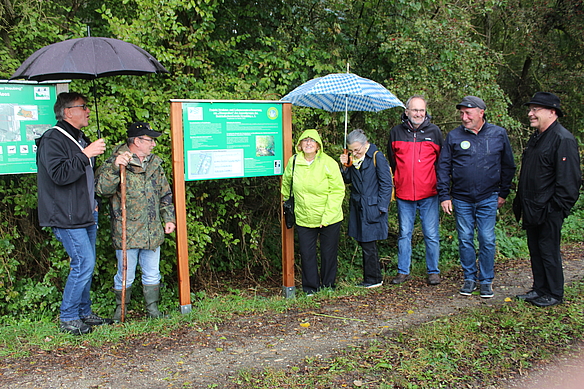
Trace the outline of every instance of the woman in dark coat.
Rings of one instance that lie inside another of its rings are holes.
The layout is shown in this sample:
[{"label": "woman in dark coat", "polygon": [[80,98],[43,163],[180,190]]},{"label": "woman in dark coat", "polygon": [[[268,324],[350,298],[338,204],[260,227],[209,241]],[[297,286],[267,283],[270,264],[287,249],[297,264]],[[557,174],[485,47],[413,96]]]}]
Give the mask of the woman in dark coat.
[{"label": "woman in dark coat", "polygon": [[363,252],[363,268],[364,280],[358,286],[369,288],[380,287],[383,283],[376,241],[386,239],[388,235],[388,209],[391,198],[392,188],[392,179],[389,165],[383,153],[379,151],[375,145],[370,143],[362,130],[356,129],[347,136],[347,146],[353,157],[352,166],[346,167],[348,155],[344,154],[339,157],[342,164],[341,171],[345,183],[351,184],[349,230],[349,236],[353,237],[361,245]]}]

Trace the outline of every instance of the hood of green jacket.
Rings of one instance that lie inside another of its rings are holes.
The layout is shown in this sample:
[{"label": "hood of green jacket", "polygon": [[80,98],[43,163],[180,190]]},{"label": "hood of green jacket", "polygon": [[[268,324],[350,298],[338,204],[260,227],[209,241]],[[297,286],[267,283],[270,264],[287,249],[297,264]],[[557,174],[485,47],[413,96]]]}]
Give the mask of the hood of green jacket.
[{"label": "hood of green jacket", "polygon": [[303,139],[307,138],[311,138],[315,140],[318,144],[319,146],[319,150],[317,151],[317,155],[322,152],[324,152],[323,143],[321,138],[317,130],[315,129],[308,129],[303,132],[299,138],[296,145],[296,151],[301,152],[300,144]]}]

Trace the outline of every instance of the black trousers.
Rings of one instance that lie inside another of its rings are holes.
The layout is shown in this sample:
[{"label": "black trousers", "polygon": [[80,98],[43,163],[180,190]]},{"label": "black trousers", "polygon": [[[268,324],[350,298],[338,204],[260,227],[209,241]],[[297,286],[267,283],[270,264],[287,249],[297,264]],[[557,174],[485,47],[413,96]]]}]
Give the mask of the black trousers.
[{"label": "black trousers", "polygon": [[[323,287],[334,287],[335,283],[338,265],[337,257],[341,223],[339,222],[328,226],[320,228],[311,228],[299,226],[296,227],[298,233],[299,249],[301,259],[302,277],[302,285],[304,292],[308,293],[316,291]],[[317,240],[320,240],[320,255],[321,259],[320,274],[319,276],[317,253]]]},{"label": "black trousers", "polygon": [[530,253],[531,266],[534,280],[533,289],[540,295],[546,295],[551,296],[557,299],[562,299],[564,292],[564,278],[560,248],[561,232],[563,221],[563,216],[561,212],[551,212],[544,223],[536,227],[526,229],[528,246]]},{"label": "black trousers", "polygon": [[376,245],[376,240],[371,242],[359,242],[363,252],[363,273],[364,283],[368,283],[375,284],[382,282],[383,278],[382,279],[381,268],[378,253]]}]

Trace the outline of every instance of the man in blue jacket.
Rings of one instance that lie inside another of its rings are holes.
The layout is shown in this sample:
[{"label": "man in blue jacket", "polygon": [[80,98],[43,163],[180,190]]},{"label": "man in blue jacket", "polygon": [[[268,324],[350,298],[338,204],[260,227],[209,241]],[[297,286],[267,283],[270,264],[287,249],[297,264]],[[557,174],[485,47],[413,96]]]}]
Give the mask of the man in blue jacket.
[{"label": "man in blue jacket", "polygon": [[58,240],[62,243],[70,258],[70,271],[63,293],[63,298],[60,309],[60,331],[77,335],[89,333],[93,325],[111,324],[113,320],[101,318],[93,313],[91,308],[90,289],[96,258],[97,212],[97,203],[94,193],[94,175],[93,168],[96,156],[105,152],[105,141],[101,138],[92,143],[80,129],[88,126],[90,111],[87,105],[87,99],[79,93],[62,93],[58,95],[54,110],[58,123],[37,139],[37,159],[38,212],[40,226],[50,227]]},{"label": "man in blue jacket", "polygon": [[[459,254],[464,276],[464,282],[459,294],[470,296],[477,286],[480,282],[480,296],[484,298],[494,297],[492,283],[494,276],[495,236],[495,226],[497,210],[505,203],[516,168],[510,143],[505,129],[487,122],[485,115],[486,103],[476,96],[466,96],[456,107],[459,111],[462,125],[451,131],[447,136],[439,158],[438,169],[438,193],[443,211],[450,215],[454,209],[459,242]],[[475,227],[479,241],[478,269],[474,241]]]},{"label": "man in blue jacket", "polygon": [[564,278],[560,251],[561,231],[564,218],[568,216],[572,207],[577,201],[582,180],[580,168],[580,161],[577,141],[571,133],[558,122],[558,118],[564,116],[560,107],[560,99],[554,94],[547,92],[537,92],[530,101],[525,104],[529,107],[527,113],[531,127],[537,129],[530,138],[523,153],[517,193],[513,205],[513,209],[517,219],[523,218],[523,227],[526,231],[533,276],[533,289],[516,297],[540,307],[547,307],[562,303],[564,291]]}]

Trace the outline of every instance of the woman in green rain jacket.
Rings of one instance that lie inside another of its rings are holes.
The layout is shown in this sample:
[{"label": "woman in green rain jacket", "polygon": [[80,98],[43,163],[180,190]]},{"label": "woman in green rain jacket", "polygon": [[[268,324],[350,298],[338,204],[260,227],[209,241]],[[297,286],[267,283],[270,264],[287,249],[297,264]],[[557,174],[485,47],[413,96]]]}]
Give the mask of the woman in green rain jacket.
[{"label": "woman in green rain jacket", "polygon": [[[289,198],[291,184],[295,203],[295,212],[302,268],[302,284],[304,292],[310,295],[324,287],[334,288],[337,270],[337,255],[340,230],[340,225],[343,218],[342,205],[345,193],[344,183],[340,172],[338,163],[324,152],[322,140],[316,130],[312,129],[303,132],[296,146],[298,153],[290,158],[284,172],[281,191],[285,199]],[[317,239],[320,239],[321,263],[319,275],[317,254]]]}]

